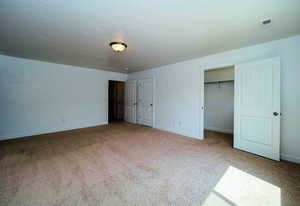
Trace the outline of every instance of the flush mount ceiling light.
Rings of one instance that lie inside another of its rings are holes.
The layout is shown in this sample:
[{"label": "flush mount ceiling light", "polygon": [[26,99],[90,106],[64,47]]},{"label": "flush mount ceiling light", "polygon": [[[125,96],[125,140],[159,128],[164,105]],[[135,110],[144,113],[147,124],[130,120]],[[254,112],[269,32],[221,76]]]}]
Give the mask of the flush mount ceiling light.
[{"label": "flush mount ceiling light", "polygon": [[111,41],[110,46],[115,52],[120,52],[124,51],[127,47],[127,44],[126,44],[122,42],[112,42]]}]

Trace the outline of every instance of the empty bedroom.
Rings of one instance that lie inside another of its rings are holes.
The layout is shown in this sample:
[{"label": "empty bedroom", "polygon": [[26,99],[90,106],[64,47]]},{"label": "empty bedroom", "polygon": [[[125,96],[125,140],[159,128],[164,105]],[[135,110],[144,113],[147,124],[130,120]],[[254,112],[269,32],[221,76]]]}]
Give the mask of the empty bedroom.
[{"label": "empty bedroom", "polygon": [[36,0],[1,0],[0,5],[0,206],[124,206],[300,206],[300,112],[298,108],[300,101],[299,83],[300,71],[300,0],[263,0],[193,1],[165,0],[142,1],[134,0],[115,1],[99,0],[82,1]]}]

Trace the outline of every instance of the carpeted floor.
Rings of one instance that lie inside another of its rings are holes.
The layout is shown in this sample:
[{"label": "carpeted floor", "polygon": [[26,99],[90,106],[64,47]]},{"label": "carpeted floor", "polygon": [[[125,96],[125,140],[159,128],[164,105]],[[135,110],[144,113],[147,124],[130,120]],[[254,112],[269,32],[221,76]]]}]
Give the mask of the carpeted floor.
[{"label": "carpeted floor", "polygon": [[211,132],[206,132],[206,139],[202,141],[145,127],[123,123],[115,123],[110,125],[50,134],[0,142],[0,206],[11,205],[63,206],[90,205],[117,206],[121,205],[152,206],[166,205],[179,206],[191,205],[204,206],[240,206],[244,205],[255,206],[268,205],[272,206],[289,205],[300,205],[300,165],[282,161],[278,162],[237,150],[232,148],[232,136]]}]

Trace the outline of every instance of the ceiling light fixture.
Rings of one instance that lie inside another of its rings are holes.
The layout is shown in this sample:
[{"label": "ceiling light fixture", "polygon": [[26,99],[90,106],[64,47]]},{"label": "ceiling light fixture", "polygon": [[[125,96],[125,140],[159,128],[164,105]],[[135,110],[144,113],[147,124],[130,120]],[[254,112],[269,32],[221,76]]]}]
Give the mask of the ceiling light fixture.
[{"label": "ceiling light fixture", "polygon": [[120,52],[124,51],[127,47],[127,44],[126,44],[122,42],[112,42],[109,44],[112,49],[116,52]]}]

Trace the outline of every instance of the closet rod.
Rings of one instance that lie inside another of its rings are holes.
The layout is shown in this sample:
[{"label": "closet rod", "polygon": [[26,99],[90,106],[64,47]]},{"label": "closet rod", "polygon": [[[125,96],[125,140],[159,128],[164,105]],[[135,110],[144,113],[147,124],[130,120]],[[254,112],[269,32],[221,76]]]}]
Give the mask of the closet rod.
[{"label": "closet rod", "polygon": [[221,81],[215,81],[209,82],[205,82],[205,84],[209,84],[222,83],[230,82],[234,82],[234,80],[225,80]]}]

